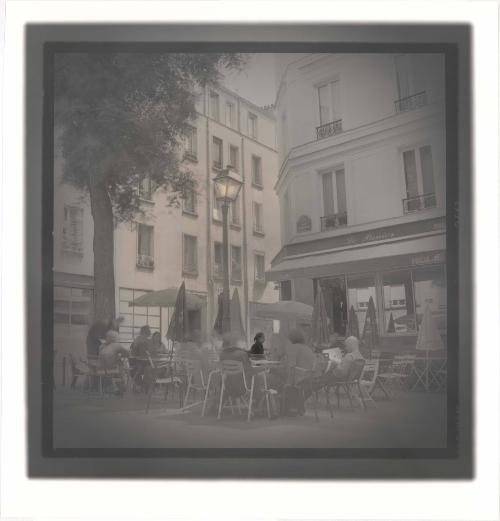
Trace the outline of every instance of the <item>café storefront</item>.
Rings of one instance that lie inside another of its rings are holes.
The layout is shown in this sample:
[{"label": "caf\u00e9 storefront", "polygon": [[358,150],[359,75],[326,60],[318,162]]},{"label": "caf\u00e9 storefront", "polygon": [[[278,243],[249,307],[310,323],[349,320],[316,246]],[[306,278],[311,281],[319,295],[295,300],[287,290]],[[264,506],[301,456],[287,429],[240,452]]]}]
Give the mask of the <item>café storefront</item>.
[{"label": "caf\u00e9 storefront", "polygon": [[312,305],[319,286],[322,290],[331,329],[343,336],[346,331],[349,311],[352,307],[358,319],[360,331],[363,331],[369,299],[373,299],[375,305],[379,330],[384,345],[405,348],[414,347],[418,328],[425,305],[429,305],[441,334],[446,336],[446,247],[444,218],[437,218],[424,221],[418,221],[365,231],[327,237],[299,243],[287,244],[272,262],[272,269],[267,275],[268,279],[278,282],[288,290],[282,292],[282,298],[292,298]]}]

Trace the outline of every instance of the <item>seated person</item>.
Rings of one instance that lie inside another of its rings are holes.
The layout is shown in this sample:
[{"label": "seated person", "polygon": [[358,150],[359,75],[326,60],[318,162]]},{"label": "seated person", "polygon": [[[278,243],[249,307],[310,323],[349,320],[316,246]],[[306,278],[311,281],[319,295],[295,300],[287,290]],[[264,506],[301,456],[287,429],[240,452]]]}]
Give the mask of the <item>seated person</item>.
[{"label": "seated person", "polygon": [[159,332],[155,332],[151,337],[151,341],[149,347],[149,353],[152,357],[156,357],[160,355],[164,355],[168,354],[167,349],[165,345],[161,340],[161,336]]},{"label": "seated person", "polygon": [[345,353],[340,362],[333,360],[325,376],[326,380],[332,382],[345,381],[348,376],[350,368],[354,360],[360,359],[365,360],[359,350],[359,341],[356,337],[352,336],[346,339],[344,343],[345,349]]},{"label": "seated person", "polygon": [[[99,353],[99,368],[106,370],[120,370],[120,377],[116,381],[119,394],[123,394],[125,387],[125,377],[122,364],[120,362],[122,358],[128,358],[129,354],[128,350],[119,343],[119,333],[113,330],[109,330],[106,334],[106,339]],[[106,379],[107,388],[111,385],[111,379]]]},{"label": "seated person", "polygon": [[251,357],[259,358],[263,358],[264,356],[264,344],[265,338],[264,333],[260,332],[255,335],[254,339],[254,343],[251,347],[249,353]]},{"label": "seated person", "polygon": [[143,390],[144,390],[142,383],[143,376],[145,368],[150,365],[147,358],[151,342],[151,331],[148,325],[146,325],[141,327],[139,335],[135,338],[130,347],[131,364],[131,373],[137,385]]}]

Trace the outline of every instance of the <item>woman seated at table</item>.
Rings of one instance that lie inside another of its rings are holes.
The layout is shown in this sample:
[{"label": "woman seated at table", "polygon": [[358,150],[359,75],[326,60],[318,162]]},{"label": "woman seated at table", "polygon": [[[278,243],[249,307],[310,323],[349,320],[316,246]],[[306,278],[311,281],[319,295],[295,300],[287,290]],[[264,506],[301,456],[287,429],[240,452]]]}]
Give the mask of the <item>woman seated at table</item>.
[{"label": "woman seated at table", "polygon": [[251,347],[249,353],[250,357],[258,359],[259,358],[264,358],[264,345],[265,337],[263,332],[260,332],[255,335],[254,339],[254,343]]}]

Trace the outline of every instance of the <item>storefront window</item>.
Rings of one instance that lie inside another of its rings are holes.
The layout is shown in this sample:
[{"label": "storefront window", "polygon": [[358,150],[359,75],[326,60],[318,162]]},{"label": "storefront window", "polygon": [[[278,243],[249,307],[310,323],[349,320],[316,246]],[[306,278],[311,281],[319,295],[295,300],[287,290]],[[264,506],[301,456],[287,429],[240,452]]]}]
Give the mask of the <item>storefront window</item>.
[{"label": "storefront window", "polygon": [[383,275],[384,313],[384,331],[387,333],[397,333],[416,332],[414,298],[411,271],[399,271],[387,273]]},{"label": "storefront window", "polygon": [[436,324],[439,330],[446,330],[446,312],[447,308],[446,293],[446,282],[443,266],[433,266],[425,268],[419,269],[413,272],[414,289],[417,323],[420,324],[425,307],[428,303],[432,314],[436,321]]},{"label": "storefront window", "polygon": [[354,276],[347,276],[348,296],[348,305],[349,311],[353,306],[353,308],[358,320],[360,334],[362,334],[363,330],[370,297],[372,297],[376,308],[377,306],[375,279],[373,275],[364,275]]}]

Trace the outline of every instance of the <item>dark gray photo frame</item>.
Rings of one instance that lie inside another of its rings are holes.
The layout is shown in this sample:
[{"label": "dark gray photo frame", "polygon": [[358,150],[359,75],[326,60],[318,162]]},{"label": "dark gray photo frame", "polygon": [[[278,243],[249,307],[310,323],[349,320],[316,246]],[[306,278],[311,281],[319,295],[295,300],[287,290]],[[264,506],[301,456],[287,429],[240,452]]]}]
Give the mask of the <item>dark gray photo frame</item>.
[{"label": "dark gray photo frame", "polygon": [[[473,477],[472,400],[473,387],[472,304],[472,201],[470,75],[470,28],[466,26],[442,25],[184,25],[31,25],[26,27],[26,127],[27,289],[27,311],[28,473],[30,477],[188,478],[385,479],[467,479]],[[61,449],[54,449],[52,442],[52,326],[53,300],[52,261],[53,133],[52,59],[54,52],[83,50],[91,52],[104,49],[117,51],[214,52],[414,52],[445,53],[446,67],[446,134],[448,329],[447,447],[443,449]]]}]

